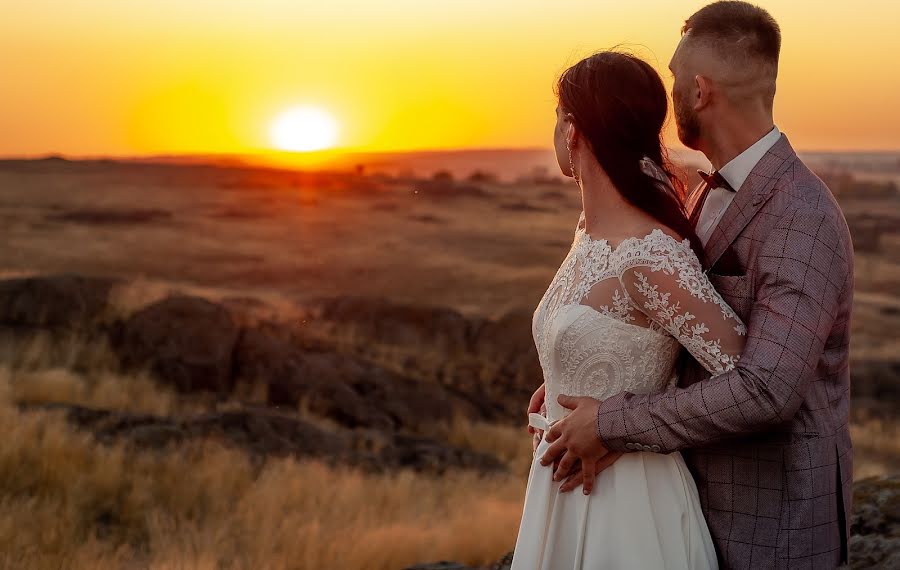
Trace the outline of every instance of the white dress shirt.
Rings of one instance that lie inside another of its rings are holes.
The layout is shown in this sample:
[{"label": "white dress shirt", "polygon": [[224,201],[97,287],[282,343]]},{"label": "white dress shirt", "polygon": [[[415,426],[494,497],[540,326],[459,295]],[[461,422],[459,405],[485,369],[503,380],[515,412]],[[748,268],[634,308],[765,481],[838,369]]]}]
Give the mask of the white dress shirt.
[{"label": "white dress shirt", "polygon": [[[766,153],[781,137],[781,133],[775,125],[772,130],[718,170],[721,175],[731,186],[735,191],[739,190],[755,166]],[[697,222],[697,235],[705,245],[724,213],[737,193],[724,188],[711,188],[708,193]]]}]

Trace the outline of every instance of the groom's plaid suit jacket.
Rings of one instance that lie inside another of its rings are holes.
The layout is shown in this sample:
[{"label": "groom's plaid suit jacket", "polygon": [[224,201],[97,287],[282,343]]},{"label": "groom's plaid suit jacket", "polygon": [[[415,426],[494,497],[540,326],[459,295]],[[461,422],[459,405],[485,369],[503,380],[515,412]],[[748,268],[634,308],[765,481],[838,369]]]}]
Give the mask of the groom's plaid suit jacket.
[{"label": "groom's plaid suit jacket", "polygon": [[625,451],[629,442],[658,447],[663,453],[681,450],[697,482],[702,506],[723,568],[830,568],[846,558],[851,499],[852,451],[848,428],[849,400],[848,358],[853,278],[853,250],[847,224],[830,190],[800,160],[784,135],[752,170],[711,236],[705,249],[710,280],[748,326],[747,345],[736,368],[713,378],[693,359],[683,358],[679,386],[659,394],[620,394],[601,402],[597,420],[598,434],[609,449]]}]

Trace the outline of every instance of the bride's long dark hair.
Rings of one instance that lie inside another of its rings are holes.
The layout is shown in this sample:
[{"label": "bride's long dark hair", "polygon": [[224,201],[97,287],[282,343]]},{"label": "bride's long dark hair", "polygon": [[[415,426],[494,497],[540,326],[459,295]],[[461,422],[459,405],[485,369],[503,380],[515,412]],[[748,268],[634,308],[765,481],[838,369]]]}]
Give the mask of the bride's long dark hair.
[{"label": "bride's long dark hair", "polygon": [[[648,63],[633,55],[617,51],[602,51],[583,59],[563,72],[556,85],[555,91],[562,110],[572,115],[574,124],[587,142],[592,153],[620,194],[631,204],[646,212],[690,242],[692,248],[702,262],[704,257],[703,246],[689,220],[685,208],[685,184],[674,172],[662,141],[662,132],[668,109],[665,87],[659,75]],[[670,190],[641,168],[641,159],[647,157],[657,164],[671,183]]]}]

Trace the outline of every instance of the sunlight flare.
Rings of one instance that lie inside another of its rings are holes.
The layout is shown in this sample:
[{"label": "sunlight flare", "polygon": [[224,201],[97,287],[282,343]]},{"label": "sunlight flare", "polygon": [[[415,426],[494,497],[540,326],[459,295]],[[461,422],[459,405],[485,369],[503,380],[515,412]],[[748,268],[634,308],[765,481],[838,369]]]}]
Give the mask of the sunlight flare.
[{"label": "sunlight flare", "polygon": [[276,149],[284,151],[303,152],[322,150],[334,147],[337,142],[338,134],[338,125],[333,116],[326,111],[317,107],[304,106],[290,109],[278,116],[272,124],[270,135],[272,144]]}]

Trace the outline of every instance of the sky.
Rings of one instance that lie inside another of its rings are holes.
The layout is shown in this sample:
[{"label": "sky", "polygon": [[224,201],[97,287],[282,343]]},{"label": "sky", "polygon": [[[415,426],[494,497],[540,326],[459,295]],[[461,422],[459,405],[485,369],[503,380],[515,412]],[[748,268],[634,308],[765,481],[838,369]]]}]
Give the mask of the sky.
[{"label": "sky", "polygon": [[[21,156],[57,153],[76,156],[267,152],[273,146],[270,134],[275,117],[296,106],[312,106],[330,113],[338,123],[338,146],[358,151],[550,147],[554,116],[553,83],[564,68],[596,50],[623,44],[654,64],[670,86],[667,62],[678,41],[683,20],[706,3],[701,1],[515,0],[34,0],[4,3],[0,25],[0,156]],[[806,150],[900,150],[900,73],[896,73],[900,44],[900,3],[884,0],[761,0],[782,27],[783,41],[774,119],[796,148]],[[678,142],[670,123],[667,141]]]}]

